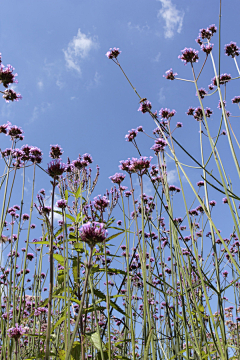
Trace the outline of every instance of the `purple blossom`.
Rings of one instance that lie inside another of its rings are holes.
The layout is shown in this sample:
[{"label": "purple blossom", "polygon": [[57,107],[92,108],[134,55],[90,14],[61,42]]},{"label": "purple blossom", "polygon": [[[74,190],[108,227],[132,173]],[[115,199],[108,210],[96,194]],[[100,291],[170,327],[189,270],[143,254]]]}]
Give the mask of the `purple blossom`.
[{"label": "purple blossom", "polygon": [[114,175],[109,177],[109,178],[112,182],[118,184],[119,186],[124,179],[125,177],[125,175],[121,173],[117,173]]},{"label": "purple blossom", "polygon": [[209,203],[210,206],[216,206],[216,201],[215,200],[211,200]]},{"label": "purple blossom", "polygon": [[228,271],[223,271],[222,275],[223,275],[224,278],[227,278],[228,274]]},{"label": "purple blossom", "polygon": [[236,103],[234,104],[240,103],[240,96],[236,96],[232,99],[232,103]]},{"label": "purple blossom", "polygon": [[181,122],[177,122],[176,127],[179,128],[183,127],[183,124]]},{"label": "purple blossom", "polygon": [[30,253],[28,253],[26,257],[28,260],[32,261],[33,258],[34,260],[34,254]]},{"label": "purple blossom", "polygon": [[177,73],[173,73],[172,67],[171,69],[170,69],[164,73],[167,74],[162,76],[165,77],[165,78],[170,80],[174,80],[177,75],[178,75]]},{"label": "purple blossom", "polygon": [[61,209],[63,209],[67,207],[67,201],[65,199],[61,199],[57,201],[56,206]]},{"label": "purple blossom", "polygon": [[142,126],[138,126],[137,129],[138,132],[143,132],[144,131]]},{"label": "purple blossom", "polygon": [[6,134],[10,136],[12,140],[16,139],[20,139],[21,135],[22,137],[23,131],[21,128],[14,125],[12,127],[11,125],[8,129],[8,133]]},{"label": "purple blossom", "polygon": [[98,210],[102,212],[106,210],[104,209],[107,208],[109,204],[109,202],[110,202],[106,196],[97,195],[99,196],[95,197],[94,198],[94,202],[93,200],[94,207]]},{"label": "purple blossom", "polygon": [[131,130],[130,131],[129,129],[128,134],[125,135],[125,137],[126,141],[131,142],[137,135],[137,133],[138,131],[134,129]]},{"label": "purple blossom", "polygon": [[[231,75],[229,74],[224,73],[226,74],[221,74],[219,78],[219,84],[221,85],[225,84],[229,81],[231,80]],[[217,86],[217,79],[215,76],[212,80],[212,82],[213,86]]]},{"label": "purple blossom", "polygon": [[145,113],[151,110],[152,106],[150,101],[146,100],[145,101],[141,103],[139,109],[138,107],[138,111],[142,111],[140,112]]},{"label": "purple blossom", "polygon": [[0,68],[0,83],[2,83],[5,88],[7,88],[9,84],[15,83],[19,82],[14,78],[19,74],[13,74],[14,69],[15,70],[11,65],[7,65],[7,67],[4,67],[1,63]]},{"label": "purple blossom", "polygon": [[51,145],[50,153],[49,154],[52,159],[59,159],[60,157],[63,153],[62,148],[58,145]]},{"label": "purple blossom", "polygon": [[199,92],[199,94],[202,100],[207,94],[207,92],[204,88],[200,88],[196,94],[197,97]]},{"label": "purple blossom", "polygon": [[29,220],[29,215],[27,214],[23,214],[22,216],[22,220],[25,221]]},{"label": "purple blossom", "polygon": [[161,151],[163,151],[166,146],[167,146],[167,142],[163,139],[161,138],[159,138],[155,140],[155,143],[150,149],[156,152],[154,153],[156,154]]},{"label": "purple blossom", "polygon": [[48,167],[47,171],[50,176],[54,178],[58,178],[58,176],[62,175],[65,170],[65,165],[58,159],[56,159],[52,161],[48,164]]},{"label": "purple blossom", "polygon": [[184,48],[182,51],[181,49],[182,55],[179,55],[178,58],[182,60],[185,64],[186,65],[189,61],[192,65],[192,63],[198,62],[199,57],[198,56],[198,51],[194,50],[196,49],[188,48]]},{"label": "purple blossom", "polygon": [[209,55],[213,48],[213,44],[210,44],[210,43],[206,45],[201,45],[201,50],[207,54],[208,55]]},{"label": "purple blossom", "polygon": [[4,92],[3,96],[2,97],[4,98],[7,103],[9,103],[9,101],[18,101],[22,99],[22,97],[20,93],[17,94],[14,90],[10,89],[6,89]]},{"label": "purple blossom", "polygon": [[25,329],[20,325],[20,326],[17,324],[15,324],[15,327],[10,328],[7,330],[8,336],[11,338],[15,338],[13,339],[17,340],[25,333]]},{"label": "purple blossom", "polygon": [[222,199],[223,203],[226,204],[228,203],[228,199],[226,197]]},{"label": "purple blossom", "polygon": [[88,222],[82,226],[79,232],[80,237],[82,241],[88,243],[88,244],[92,249],[97,243],[101,243],[106,240],[107,235],[107,231],[104,229],[104,225],[103,223],[93,222]]},{"label": "purple blossom", "polygon": [[150,155],[149,159],[146,157],[144,157],[143,156],[138,159],[136,158],[132,158],[131,168],[132,172],[136,173],[141,176],[144,174],[146,174],[148,169],[149,169],[151,160],[152,158]]},{"label": "purple blossom", "polygon": [[171,112],[170,110],[166,108],[164,109],[162,108],[159,112],[159,114],[162,120],[163,119],[167,119],[167,120],[175,115],[176,111],[173,109]]},{"label": "purple blossom", "polygon": [[119,52],[119,48],[113,47],[115,48],[110,48],[108,52],[107,51],[106,56],[110,59],[117,58],[118,56],[121,52],[120,50]]},{"label": "purple blossom", "polygon": [[225,45],[225,53],[227,56],[231,56],[233,59],[235,56],[239,56],[240,52],[239,54],[240,49],[236,44],[235,42],[231,42],[231,43]]}]

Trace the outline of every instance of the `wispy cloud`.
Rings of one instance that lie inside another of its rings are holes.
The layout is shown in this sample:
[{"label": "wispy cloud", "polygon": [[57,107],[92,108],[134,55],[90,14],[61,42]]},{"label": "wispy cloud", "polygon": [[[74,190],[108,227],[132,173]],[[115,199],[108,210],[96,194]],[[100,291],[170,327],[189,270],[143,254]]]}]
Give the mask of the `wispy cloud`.
[{"label": "wispy cloud", "polygon": [[88,37],[86,34],[82,33],[80,29],[78,29],[78,32],[69,43],[66,51],[63,48],[63,51],[66,63],[66,67],[71,70],[75,70],[80,76],[81,74],[80,61],[87,58],[89,54],[92,49],[97,49],[98,45],[96,38]]},{"label": "wispy cloud", "polygon": [[24,124],[26,125],[30,124],[36,121],[39,117],[41,113],[45,113],[51,106],[51,104],[47,102],[42,102],[40,106],[35,106],[33,110],[32,115],[28,122]]},{"label": "wispy cloud", "polygon": [[166,98],[164,94],[164,87],[161,87],[159,92],[158,95],[158,102],[161,104],[163,104]]},{"label": "wispy cloud", "polygon": [[42,82],[41,80],[37,82],[37,85],[40,91],[41,90],[43,89],[43,80]]},{"label": "wispy cloud", "polygon": [[136,30],[140,32],[144,32],[149,30],[150,28],[147,24],[143,26],[137,25],[135,25],[130,22],[128,22],[128,28],[131,30]]},{"label": "wispy cloud", "polygon": [[158,18],[162,18],[165,22],[165,27],[164,25],[165,33],[165,38],[172,38],[174,35],[175,28],[178,33],[182,32],[181,31],[183,22],[184,15],[184,11],[180,10],[178,10],[171,0],[158,0],[161,2],[162,6],[158,13]]}]

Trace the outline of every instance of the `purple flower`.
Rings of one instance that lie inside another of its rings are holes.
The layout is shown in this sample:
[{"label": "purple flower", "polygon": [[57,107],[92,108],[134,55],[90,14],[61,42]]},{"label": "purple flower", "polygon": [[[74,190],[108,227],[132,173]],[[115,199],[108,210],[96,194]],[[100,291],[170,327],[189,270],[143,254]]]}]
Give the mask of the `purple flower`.
[{"label": "purple flower", "polygon": [[199,57],[198,56],[198,51],[194,50],[196,49],[188,48],[184,48],[182,51],[181,49],[182,55],[179,55],[178,58],[182,60],[185,64],[186,65],[189,61],[192,65],[192,63],[198,62]]},{"label": "purple flower", "polygon": [[176,127],[179,128],[183,127],[183,124],[181,122],[177,122]]},{"label": "purple flower", "polygon": [[25,329],[20,325],[20,326],[17,324],[15,324],[15,327],[10,328],[7,330],[8,336],[11,338],[15,338],[13,339],[17,340],[25,333]]},{"label": "purple flower", "polygon": [[4,92],[3,96],[2,97],[4,98],[7,103],[9,103],[9,101],[18,101],[22,99],[22,97],[20,93],[17,94],[14,90],[10,89],[6,89]]},{"label": "purple flower", "polygon": [[166,108],[164,109],[162,108],[159,112],[159,114],[162,120],[163,119],[168,119],[174,116],[176,112],[174,109],[171,112],[170,110]]},{"label": "purple flower", "polygon": [[50,153],[49,154],[52,159],[59,159],[60,157],[63,153],[62,148],[58,145],[51,145]]},{"label": "purple flower", "polygon": [[207,54],[208,55],[209,55],[213,48],[213,44],[208,43],[210,44],[206,45],[201,45],[201,50]]},{"label": "purple flower", "polygon": [[213,200],[209,202],[209,205],[212,206],[216,206],[216,202],[217,201]]},{"label": "purple flower", "polygon": [[15,79],[15,76],[17,76],[17,74],[13,74],[14,69],[15,70],[11,65],[7,65],[7,67],[4,67],[1,63],[0,68],[0,83],[2,83],[5,88],[7,88],[9,84],[15,83],[19,82]]},{"label": "purple flower", "polygon": [[32,261],[33,257],[34,259],[34,254],[30,253],[28,253],[26,257],[28,260]]},{"label": "purple flower", "polygon": [[31,147],[30,154],[31,161],[34,163],[41,163],[42,159],[42,155],[43,155],[41,150],[39,148],[35,147]]},{"label": "purple flower", "polygon": [[21,135],[22,137],[23,131],[21,128],[14,125],[8,128],[8,133],[6,134],[10,136],[12,140],[16,139],[20,139]]},{"label": "purple flower", "polygon": [[9,123],[8,121],[7,124],[0,125],[0,133],[8,134],[7,133],[7,132],[9,128],[11,125],[10,121]]},{"label": "purple flower", "polygon": [[222,274],[224,278],[227,278],[228,275],[228,271],[224,271]]},{"label": "purple flower", "polygon": [[109,202],[110,202],[106,196],[101,197],[101,195],[97,195],[99,196],[95,197],[93,203],[95,208],[100,211],[105,211],[105,208],[107,208],[109,204]]},{"label": "purple flower", "polygon": [[115,48],[110,48],[108,52],[107,51],[106,56],[110,59],[117,58],[118,56],[121,52],[120,50],[119,52],[119,48],[113,47]]},{"label": "purple flower", "polygon": [[144,157],[143,156],[138,159],[136,158],[132,158],[131,167],[132,172],[136,173],[140,176],[147,173],[148,168],[149,170],[151,160],[152,158],[150,155],[149,159],[146,157]]},{"label": "purple flower", "polygon": [[154,153],[157,154],[161,151],[163,151],[166,146],[167,146],[167,142],[163,139],[161,138],[159,138],[155,140],[155,143],[150,149],[156,152]]},{"label": "purple flower", "polygon": [[79,232],[80,237],[83,242],[86,242],[92,249],[97,243],[101,243],[106,240],[107,234],[107,232],[104,228],[104,224],[103,223],[93,222],[88,222],[82,226]]},{"label": "purple flower", "polygon": [[137,133],[138,131],[134,129],[131,130],[130,131],[129,129],[128,134],[125,135],[126,141],[131,142],[137,135]]},{"label": "purple flower", "polygon": [[239,53],[240,49],[236,44],[235,42],[231,42],[230,44],[226,44],[225,47],[225,53],[227,56],[231,56],[233,59],[235,56],[239,56]]},{"label": "purple flower", "polygon": [[137,129],[138,132],[143,132],[144,131],[142,126],[138,126]]},{"label": "purple flower", "polygon": [[109,178],[112,182],[118,184],[119,186],[124,179],[125,177],[125,175],[121,173],[117,173],[114,175],[109,177]]},{"label": "purple flower", "polygon": [[226,197],[222,199],[223,203],[226,204],[228,203],[228,199]]},{"label": "purple flower", "polygon": [[23,214],[22,216],[22,220],[25,221],[29,220],[29,215],[27,214]]},{"label": "purple flower", "polygon": [[146,100],[145,101],[141,103],[139,109],[138,107],[138,111],[142,111],[140,112],[145,113],[151,110],[152,106],[150,101]]},{"label": "purple flower", "polygon": [[178,75],[177,73],[173,73],[172,67],[171,69],[170,69],[164,73],[167,74],[162,76],[165,77],[165,78],[170,80],[174,80],[177,75]]},{"label": "purple flower", "polygon": [[[219,84],[221,85],[225,84],[229,81],[231,80],[231,75],[229,74],[224,73],[226,74],[221,74],[219,78]],[[212,82],[213,86],[217,86],[217,80],[215,76],[212,80]]]},{"label": "purple flower", "polygon": [[197,97],[199,92],[199,94],[202,100],[207,94],[207,92],[204,88],[200,88],[196,94]]},{"label": "purple flower", "polygon": [[[221,109],[222,107],[221,102],[219,99],[218,108]],[[227,101],[223,100],[224,109],[226,106],[226,102]]]},{"label": "purple flower", "polygon": [[232,103],[240,103],[240,96],[236,96],[232,99]]},{"label": "purple flower", "polygon": [[130,175],[133,172],[131,167],[132,163],[131,159],[129,157],[128,159],[124,161],[125,160],[121,160],[120,163],[122,165],[119,165],[119,169],[123,171],[127,171]]},{"label": "purple flower", "polygon": [[61,199],[57,201],[56,206],[61,209],[62,209],[66,208],[67,204],[67,201],[65,199]]},{"label": "purple flower", "polygon": [[52,161],[48,164],[48,167],[47,171],[50,176],[54,178],[58,178],[58,176],[62,175],[65,170],[65,165],[58,159],[56,159]]},{"label": "purple flower", "polygon": [[118,220],[117,223],[118,226],[121,226],[122,224],[122,220]]},{"label": "purple flower", "polygon": [[227,135],[226,130],[223,130],[221,134],[222,135],[226,135],[226,133]]}]

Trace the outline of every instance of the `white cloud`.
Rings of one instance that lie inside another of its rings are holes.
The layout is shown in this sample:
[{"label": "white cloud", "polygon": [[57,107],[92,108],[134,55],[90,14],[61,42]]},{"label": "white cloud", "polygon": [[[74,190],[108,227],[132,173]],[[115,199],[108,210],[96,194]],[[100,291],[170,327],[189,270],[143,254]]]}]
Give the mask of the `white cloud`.
[{"label": "white cloud", "polygon": [[161,52],[157,52],[159,53],[155,56],[156,57],[151,60],[154,62],[159,62],[159,60],[161,56]]},{"label": "white cloud", "polygon": [[68,50],[63,50],[66,63],[66,67],[69,69],[74,70],[81,76],[80,60],[83,59],[87,58],[89,54],[92,49],[96,49],[98,46],[98,42],[97,44],[96,38],[89,37],[78,29],[78,32],[69,43],[67,49]]},{"label": "white cloud", "polygon": [[167,179],[169,184],[173,184],[178,182],[177,171],[175,170],[169,170],[171,171],[167,171]]},{"label": "white cloud", "polygon": [[164,87],[161,87],[159,92],[158,95],[158,101],[161,105],[165,100],[166,98],[164,94]]},{"label": "white cloud", "polygon": [[51,104],[47,102],[42,102],[40,107],[36,106],[34,107],[33,112],[31,117],[27,123],[24,125],[27,125],[34,122],[36,120],[37,120],[40,114],[41,113],[45,113],[51,106]]},{"label": "white cloud", "polygon": [[148,31],[150,28],[148,25],[145,25],[141,27],[140,25],[134,25],[130,22],[128,22],[128,28],[131,30],[136,30],[140,32]]},{"label": "white cloud", "polygon": [[43,89],[43,82],[41,80],[37,82],[37,85],[40,91],[41,90]]},{"label": "white cloud", "polygon": [[184,11],[177,10],[176,6],[174,4],[173,5],[171,0],[158,0],[161,2],[162,6],[158,13],[158,18],[162,18],[165,22],[165,27],[164,25],[165,33],[165,38],[172,38],[174,35],[174,30],[177,29],[177,32],[180,33],[182,28],[184,13]]},{"label": "white cloud", "polygon": [[100,84],[100,80],[102,76],[96,71],[94,77],[89,83],[87,86],[87,90],[92,90],[90,89],[95,88]]}]

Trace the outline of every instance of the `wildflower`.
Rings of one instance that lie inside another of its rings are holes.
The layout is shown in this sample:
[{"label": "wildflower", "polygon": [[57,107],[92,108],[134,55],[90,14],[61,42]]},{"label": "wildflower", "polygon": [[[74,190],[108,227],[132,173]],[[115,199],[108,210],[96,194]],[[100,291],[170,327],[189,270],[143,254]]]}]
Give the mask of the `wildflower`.
[{"label": "wildflower", "polygon": [[195,108],[190,107],[187,112],[186,114],[189,116],[193,116],[194,114],[194,112]]},{"label": "wildflower", "polygon": [[224,278],[227,278],[228,275],[228,271],[224,271],[222,274]]},{"label": "wildflower", "polygon": [[67,201],[65,199],[61,199],[57,201],[56,206],[61,209],[62,209],[66,208],[67,204]]},{"label": "wildflower", "polygon": [[[218,108],[221,109],[222,107],[222,105],[220,100],[219,99]],[[224,109],[226,106],[226,102],[227,101],[223,100]]]},{"label": "wildflower", "polygon": [[142,126],[138,126],[137,129],[138,132],[143,132],[144,131]]},{"label": "wildflower", "polygon": [[8,128],[12,125],[11,124],[10,122],[7,122],[7,124],[0,125],[0,133],[8,134],[7,133]]},{"label": "wildflower", "polygon": [[110,48],[108,52],[107,51],[106,56],[110,59],[117,58],[118,56],[121,52],[120,50],[119,52],[119,48],[113,47],[115,48]]},{"label": "wildflower", "polygon": [[105,211],[105,208],[107,208],[110,202],[107,198],[106,196],[101,197],[101,195],[97,195],[99,196],[95,197],[93,203],[95,208],[100,211]]},{"label": "wildflower", "polygon": [[109,177],[109,178],[112,182],[117,184],[120,185],[120,183],[124,180],[125,176],[125,175],[121,173],[117,173],[114,175]]},{"label": "wildflower", "polygon": [[141,103],[139,108],[138,111],[142,111],[140,112],[145,113],[151,110],[152,106],[150,101],[146,100],[142,103]]},{"label": "wildflower", "polygon": [[25,221],[29,220],[29,215],[27,214],[23,214],[22,216],[22,220]]},{"label": "wildflower", "polygon": [[155,140],[155,143],[150,149],[156,152],[154,153],[156,154],[161,151],[163,151],[166,146],[167,146],[167,142],[163,139],[161,138],[159,138]]},{"label": "wildflower", "polygon": [[216,201],[215,200],[211,200],[209,203],[210,206],[216,206]]},{"label": "wildflower", "polygon": [[42,155],[43,155],[41,150],[39,148],[35,147],[31,147],[30,152],[30,158],[33,163],[39,163],[37,164],[41,163],[42,159]]},{"label": "wildflower", "polygon": [[227,135],[226,130],[223,130],[221,133],[221,135],[226,135],[226,133]]},{"label": "wildflower", "polygon": [[[229,81],[231,80],[231,75],[229,74],[224,73],[226,74],[221,74],[219,78],[219,84],[221,85],[225,84]],[[215,86],[217,86],[217,80],[215,76],[212,80],[212,84]]]},{"label": "wildflower", "polygon": [[199,36],[198,38],[194,40],[201,46],[203,43],[200,37]]},{"label": "wildflower", "polygon": [[9,84],[15,83],[19,82],[15,79],[15,76],[17,76],[17,74],[13,74],[14,69],[15,70],[11,65],[7,65],[7,67],[4,67],[1,63],[0,68],[0,83],[2,83],[5,88],[7,88]]},{"label": "wildflower", "polygon": [[103,223],[93,222],[88,222],[82,226],[79,232],[79,234],[81,238],[82,241],[88,243],[88,244],[92,249],[97,243],[101,243],[106,240],[107,232],[104,228],[104,224]]},{"label": "wildflower", "polygon": [[25,333],[25,329],[20,325],[20,326],[17,324],[15,324],[15,327],[10,328],[7,330],[8,336],[11,338],[15,338],[13,339],[17,340]]},{"label": "wildflower", "polygon": [[198,62],[199,57],[198,56],[198,51],[194,50],[196,49],[188,48],[184,48],[182,51],[181,49],[182,55],[179,55],[178,58],[182,60],[185,64],[186,65],[189,61],[192,65],[192,63]]},{"label": "wildflower", "polygon": [[173,73],[172,67],[171,69],[170,69],[164,73],[167,74],[162,76],[165,77],[165,78],[170,80],[174,80],[177,75],[178,75],[177,73]]},{"label": "wildflower", "polygon": [[49,154],[52,159],[59,159],[62,154],[63,154],[62,148],[58,145],[51,145],[51,149]]},{"label": "wildflower", "polygon": [[23,130],[21,128],[14,125],[14,126],[9,127],[8,130],[7,136],[8,135],[10,136],[12,140],[16,139],[20,139],[20,137],[23,133]]},{"label": "wildflower", "polygon": [[32,261],[33,258],[34,260],[34,254],[30,253],[28,253],[26,257],[28,260]]},{"label": "wildflower", "polygon": [[176,111],[173,109],[170,113],[170,110],[166,108],[164,109],[162,108],[159,112],[159,114],[162,120],[163,119],[167,119],[167,120],[175,115]]},{"label": "wildflower", "polygon": [[176,127],[179,128],[183,127],[183,124],[181,122],[177,122]]},{"label": "wildflower", "polygon": [[200,186],[204,186],[204,182],[203,181],[199,181],[198,183],[197,181],[197,186],[202,187]]},{"label": "wildflower", "polygon": [[199,96],[201,97],[202,100],[207,94],[207,91],[203,88],[200,88],[196,94],[197,97],[199,92]]},{"label": "wildflower", "polygon": [[148,160],[148,158],[143,156],[138,159],[136,158],[132,158],[131,169],[132,171],[136,173],[140,176],[147,173],[147,171],[150,166],[150,164],[152,157],[151,158],[150,156]]},{"label": "wildflower", "polygon": [[18,101],[22,99],[22,97],[20,93],[17,94],[14,90],[10,89],[6,89],[4,92],[3,96],[2,97],[4,98],[7,103],[9,103],[9,101]]},{"label": "wildflower", "polygon": [[58,178],[58,176],[62,175],[65,170],[65,165],[58,159],[56,159],[52,161],[48,164],[48,167],[47,171],[50,176],[54,178]]},{"label": "wildflower", "polygon": [[236,96],[232,99],[232,103],[240,103],[240,96]]},{"label": "wildflower", "polygon": [[209,55],[213,48],[213,44],[210,44],[210,43],[206,45],[201,45],[201,50],[207,54],[208,55]]},{"label": "wildflower", "polygon": [[239,53],[240,49],[236,44],[235,42],[231,42],[231,43],[225,45],[225,53],[227,56],[231,56],[233,59],[235,56],[239,56]]},{"label": "wildflower", "polygon": [[36,225],[35,224],[31,224],[30,228],[33,229],[37,228],[36,227]]},{"label": "wildflower", "polygon": [[226,197],[222,199],[223,203],[226,204],[228,203],[228,199]]},{"label": "wildflower", "polygon": [[126,141],[131,142],[137,135],[137,133],[138,131],[134,129],[131,130],[130,131],[129,129],[128,134],[125,135]]},{"label": "wildflower", "polygon": [[122,224],[122,220],[118,220],[117,223],[118,226],[121,226]]},{"label": "wildflower", "polygon": [[132,163],[131,159],[129,157],[128,159],[124,161],[125,160],[121,160],[120,162],[119,169],[123,171],[127,171],[129,174],[133,172],[131,167]]},{"label": "wildflower", "polygon": [[84,162],[85,160],[88,164],[88,165],[92,163],[93,161],[93,160],[90,154],[86,153],[82,155]]},{"label": "wildflower", "polygon": [[198,211],[195,209],[191,209],[193,210],[189,210],[189,215],[196,216],[198,216]]}]

